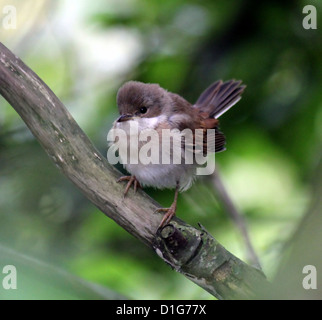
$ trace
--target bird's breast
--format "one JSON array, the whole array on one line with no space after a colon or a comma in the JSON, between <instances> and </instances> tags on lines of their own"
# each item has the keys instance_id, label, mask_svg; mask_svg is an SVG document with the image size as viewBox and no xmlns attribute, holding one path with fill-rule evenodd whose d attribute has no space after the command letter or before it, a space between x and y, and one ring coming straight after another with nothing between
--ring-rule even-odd
<instances>
[{"instance_id":1,"label":"bird's breast","mask_svg":"<svg viewBox=\"0 0 322 320\"><path fill-rule=\"evenodd\" d=\"M181 147L181 136L179 132L173 134L178 136L178 143L176 151L174 151L174 145L172 140L167 143L163 140L164 129L170 130L169 121L164 115L151 118L135 118L132 120L121 122L115 122L113 128L119 137L117 140L117 147L120 161L127 170L138 179L141 184L147 186L153 186L157 188L175 188L177 181L180 181L181 190L187 189L193 181L195 165L187 165L182 162L183 151Z\"/></svg>"}]
</instances>

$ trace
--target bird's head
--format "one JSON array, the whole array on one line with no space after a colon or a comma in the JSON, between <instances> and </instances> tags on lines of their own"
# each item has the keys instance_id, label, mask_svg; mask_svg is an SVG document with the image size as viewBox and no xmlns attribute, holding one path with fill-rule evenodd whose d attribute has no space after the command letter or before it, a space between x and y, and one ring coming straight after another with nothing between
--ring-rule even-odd
<instances>
[{"instance_id":1,"label":"bird's head","mask_svg":"<svg viewBox=\"0 0 322 320\"><path fill-rule=\"evenodd\" d=\"M117 96L117 103L120 115L116 122L121 122L143 118L154 118L159 116L167 112L167 106L171 106L171 99L168 95L168 92L157 84L146 84L141 82L135 81L129 81L122 86L119 90Z\"/></svg>"}]
</instances>

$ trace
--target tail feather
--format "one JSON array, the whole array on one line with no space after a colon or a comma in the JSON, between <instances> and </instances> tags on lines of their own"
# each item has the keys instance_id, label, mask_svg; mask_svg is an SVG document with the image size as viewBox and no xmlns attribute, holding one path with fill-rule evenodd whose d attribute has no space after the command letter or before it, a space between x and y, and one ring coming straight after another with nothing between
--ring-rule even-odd
<instances>
[{"instance_id":1,"label":"tail feather","mask_svg":"<svg viewBox=\"0 0 322 320\"><path fill-rule=\"evenodd\" d=\"M234 105L241 99L241 95L246 87L245 85L241 85L241 81L230 80L230 81L223 82L220 80L211 85L202 93L197 101L194 106L198 108L203 112L206 112L210 117L214 118L218 118L224 113L228 110Z\"/></svg>"}]
</instances>

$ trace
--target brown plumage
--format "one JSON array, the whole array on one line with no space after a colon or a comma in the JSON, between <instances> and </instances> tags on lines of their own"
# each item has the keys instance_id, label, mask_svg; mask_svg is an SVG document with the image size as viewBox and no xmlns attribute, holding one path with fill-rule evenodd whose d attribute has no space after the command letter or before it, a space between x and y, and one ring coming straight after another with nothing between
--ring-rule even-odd
<instances>
[{"instance_id":1,"label":"brown plumage","mask_svg":"<svg viewBox=\"0 0 322 320\"><path fill-rule=\"evenodd\" d=\"M126 82L118 91L117 100L120 116L114 123L114 127L125 130L126 126L124 123L130 120L136 122L141 130L152 129L156 131L161 138L164 129L178 129L181 133L186 129L191 129L193 140L185 144L186 135L182 135L181 152L188 149L194 153L204 153L219 152L225 150L225 137L219 129L219 122L218 118L240 100L241 95L245 88L240 81L231 80L226 82L218 81L209 86L200 96L195 104L191 104L179 95L167 91L156 84L147 84L135 81ZM139 162L138 164L129 163L123 164L132 175L132 178L121 178L120 181L128 180L125 195L133 183L136 188L140 184L160 188L176 188L175 199L171 207L160 211L167 211L159 226L167 224L175 213L177 198L179 190L185 190L190 187L195 175L194 171L198 163L192 165L188 163L178 164L172 163L144 164ZM211 134L207 134L207 129L214 129ZM140 149L146 142L139 141ZM129 137L129 131L126 136Z\"/></svg>"}]
</instances>

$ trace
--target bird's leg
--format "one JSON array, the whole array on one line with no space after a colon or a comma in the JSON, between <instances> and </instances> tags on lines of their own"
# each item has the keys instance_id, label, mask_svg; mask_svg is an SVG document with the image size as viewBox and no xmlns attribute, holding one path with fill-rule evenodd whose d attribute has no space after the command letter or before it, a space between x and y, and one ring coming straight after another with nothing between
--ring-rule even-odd
<instances>
[{"instance_id":1,"label":"bird's leg","mask_svg":"<svg viewBox=\"0 0 322 320\"><path fill-rule=\"evenodd\" d=\"M170 208L161 208L156 210L156 212L165 212L165 214L159 226L159 228L160 228L169 223L175 214L176 212L177 202L179 190L179 183L178 181L176 186L174 200Z\"/></svg>"},{"instance_id":2,"label":"bird's leg","mask_svg":"<svg viewBox=\"0 0 322 320\"><path fill-rule=\"evenodd\" d=\"M136 178L135 176L121 176L117 181L117 182L128 181L128 182L124 191L124 197L125 197L129 190L132 184L134 185L134 192L136 192L138 188L141 188L141 186L139 182Z\"/></svg>"}]
</instances>

